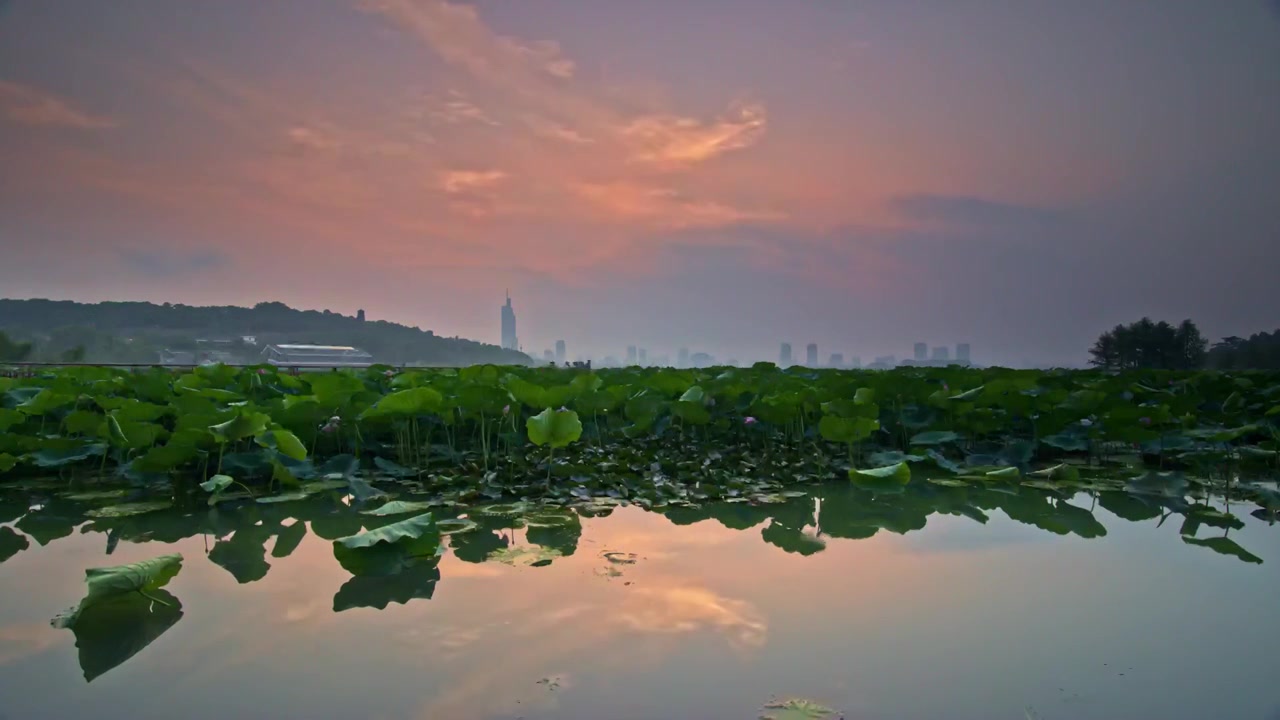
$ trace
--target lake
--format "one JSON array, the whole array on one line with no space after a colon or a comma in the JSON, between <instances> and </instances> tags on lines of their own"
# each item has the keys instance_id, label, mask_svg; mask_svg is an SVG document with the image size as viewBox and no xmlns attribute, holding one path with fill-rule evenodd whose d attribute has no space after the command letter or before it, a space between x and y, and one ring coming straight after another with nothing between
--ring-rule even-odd
<instances>
[{"instance_id":1,"label":"lake","mask_svg":"<svg viewBox=\"0 0 1280 720\"><path fill-rule=\"evenodd\" d=\"M354 578L336 562L332 541L367 524L336 492L290 503L159 511L123 518L85 519L93 500L70 501L49 487L4 491L0 505L0 643L0 717L10 720L41 718L378 718L581 719L823 717L764 707L772 701L803 697L848 720L1280 719L1277 672L1280 529L1250 515L1253 505L1232 506L1234 521L1201 505L1115 493L1067 497L1027 486L993 490L915 486L900 495L878 496L845 484L825 485L773 504L727 503L655 511L596 503L583 518L507 508L471 512L480 527L449 536L444 556L390 578ZM164 588L182 607L149 606L150 621L77 634L50 626L50 618L85 596L84 569L143 560L181 552L183 570Z\"/></svg>"}]
</instances>

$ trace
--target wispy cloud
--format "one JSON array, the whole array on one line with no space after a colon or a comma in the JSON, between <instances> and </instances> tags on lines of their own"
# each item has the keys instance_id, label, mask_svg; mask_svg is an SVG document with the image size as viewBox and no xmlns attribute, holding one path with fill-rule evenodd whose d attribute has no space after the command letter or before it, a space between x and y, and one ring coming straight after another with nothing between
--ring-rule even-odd
<instances>
[{"instance_id":1,"label":"wispy cloud","mask_svg":"<svg viewBox=\"0 0 1280 720\"><path fill-rule=\"evenodd\" d=\"M427 96L425 108L415 108L410 115L416 117L423 117L433 123L450 125L471 124L479 124L497 127L502 124L493 118L483 109L471 101L462 93L456 90L451 90L448 96L443 99Z\"/></svg>"},{"instance_id":2,"label":"wispy cloud","mask_svg":"<svg viewBox=\"0 0 1280 720\"><path fill-rule=\"evenodd\" d=\"M115 128L118 124L111 118L95 115L74 107L69 101L36 88L0 79L0 109L13 122L30 126L67 128L85 130Z\"/></svg>"},{"instance_id":3,"label":"wispy cloud","mask_svg":"<svg viewBox=\"0 0 1280 720\"><path fill-rule=\"evenodd\" d=\"M673 189L620 181L611 183L580 183L573 188L579 196L601 210L611 219L627 222L642 222L653 226L671 229L727 225L751 220L758 221L777 220L783 217L780 213L740 209L724 203L692 197Z\"/></svg>"},{"instance_id":4,"label":"wispy cloud","mask_svg":"<svg viewBox=\"0 0 1280 720\"><path fill-rule=\"evenodd\" d=\"M622 128L621 133L631 150L631 160L666 165L688 165L708 160L724 153L748 147L756 143L766 130L766 113L761 105L748 105L738 109L734 114L711 123L704 123L692 118L669 115L646 116L634 119Z\"/></svg>"},{"instance_id":5,"label":"wispy cloud","mask_svg":"<svg viewBox=\"0 0 1280 720\"><path fill-rule=\"evenodd\" d=\"M476 171L466 170L452 170L441 173L440 178L440 187L447 193L455 194L490 188L508 177L507 173L499 170Z\"/></svg>"},{"instance_id":6,"label":"wispy cloud","mask_svg":"<svg viewBox=\"0 0 1280 720\"><path fill-rule=\"evenodd\" d=\"M383 14L424 37L450 63L463 66L480 75L496 75L516 69L535 72L558 79L566 79L573 76L575 69L573 61L564 56L558 44L550 41L525 44L513 38L496 34L485 25L474 7L435 0L364 0L359 4L366 10Z\"/></svg>"},{"instance_id":7,"label":"wispy cloud","mask_svg":"<svg viewBox=\"0 0 1280 720\"><path fill-rule=\"evenodd\" d=\"M318 151L323 152L336 150L340 148L341 144L332 130L323 127L304 125L297 125L286 130L286 136L291 146L295 149L303 151Z\"/></svg>"},{"instance_id":8,"label":"wispy cloud","mask_svg":"<svg viewBox=\"0 0 1280 720\"><path fill-rule=\"evenodd\" d=\"M537 136L553 139L572 144L593 144L595 140L580 133L576 130L555 122L550 121L534 116L526 118L526 123Z\"/></svg>"}]
</instances>

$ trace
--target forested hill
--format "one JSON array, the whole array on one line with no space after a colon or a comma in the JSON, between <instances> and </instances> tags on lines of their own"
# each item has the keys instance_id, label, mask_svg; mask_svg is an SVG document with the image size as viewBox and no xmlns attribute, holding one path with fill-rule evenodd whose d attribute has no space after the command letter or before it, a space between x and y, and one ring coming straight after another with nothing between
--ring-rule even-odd
<instances>
[{"instance_id":1,"label":"forested hill","mask_svg":"<svg viewBox=\"0 0 1280 720\"><path fill-rule=\"evenodd\" d=\"M485 363L504 364L529 364L530 358L525 354L465 339L440 337L429 331L384 321L367 321L326 311L298 310L277 302L261 303L251 308L231 306L197 307L167 303L160 305L144 302L110 302L87 304L69 301L0 299L0 330L15 337L33 341L38 351L33 359L52 359L73 348L84 347L87 362L154 362L160 348L181 349L194 346L195 339L227 339L254 336L258 343L301 343L351 345L370 352L378 362L397 364L464 365Z\"/></svg>"}]
</instances>

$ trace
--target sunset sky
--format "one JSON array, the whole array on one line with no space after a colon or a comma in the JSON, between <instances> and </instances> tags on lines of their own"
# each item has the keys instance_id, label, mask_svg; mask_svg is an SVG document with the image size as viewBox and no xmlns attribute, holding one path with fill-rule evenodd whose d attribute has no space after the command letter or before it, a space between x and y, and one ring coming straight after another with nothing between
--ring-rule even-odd
<instances>
[{"instance_id":1,"label":"sunset sky","mask_svg":"<svg viewBox=\"0 0 1280 720\"><path fill-rule=\"evenodd\" d=\"M523 349L538 354L562 337L573 354L621 354L628 343L673 355L680 345L742 360L775 359L780 340L863 357L909 353L911 341L970 342L977 362L1081 363L1099 330L1143 316L1196 320L1211 339L1280 327L1280 3L1273 0L899 0L874 2L499 0L468 3L431 0L0 0L0 296L250 305L265 299L386 319L496 343L504 290L513 295Z\"/></svg>"}]
</instances>

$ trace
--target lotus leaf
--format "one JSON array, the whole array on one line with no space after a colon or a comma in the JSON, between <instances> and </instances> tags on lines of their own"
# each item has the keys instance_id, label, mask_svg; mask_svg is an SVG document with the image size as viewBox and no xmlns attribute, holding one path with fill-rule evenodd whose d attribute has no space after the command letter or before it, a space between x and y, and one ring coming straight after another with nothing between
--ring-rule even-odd
<instances>
[{"instance_id":1,"label":"lotus leaf","mask_svg":"<svg viewBox=\"0 0 1280 720\"><path fill-rule=\"evenodd\" d=\"M76 607L54 618L54 627L72 627L85 609L107 600L131 593L145 595L164 586L181 570L182 556L178 554L168 554L156 558L123 565L86 569L87 594Z\"/></svg>"},{"instance_id":2,"label":"lotus leaf","mask_svg":"<svg viewBox=\"0 0 1280 720\"><path fill-rule=\"evenodd\" d=\"M530 441L536 445L554 448L562 448L579 439L582 433L582 426L576 412L567 410L555 410L548 408L542 412L528 419L526 425Z\"/></svg>"}]
</instances>

